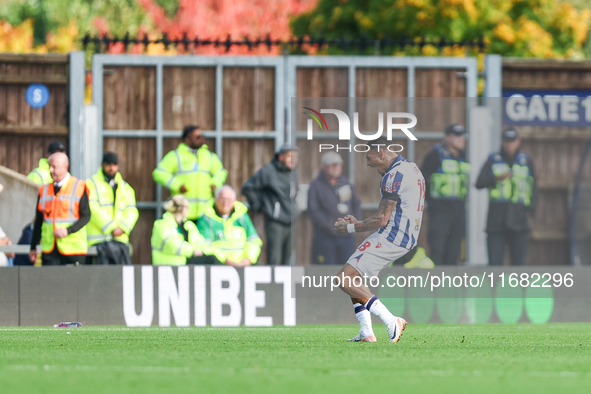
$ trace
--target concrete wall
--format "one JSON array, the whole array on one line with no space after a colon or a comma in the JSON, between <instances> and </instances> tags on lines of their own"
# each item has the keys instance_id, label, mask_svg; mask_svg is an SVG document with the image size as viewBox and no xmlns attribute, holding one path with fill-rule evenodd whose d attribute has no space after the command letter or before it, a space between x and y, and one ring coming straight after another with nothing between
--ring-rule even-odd
<instances>
[{"instance_id":1,"label":"concrete wall","mask_svg":"<svg viewBox=\"0 0 591 394\"><path fill-rule=\"evenodd\" d=\"M35 207L39 186L28 179L23 175L0 165L0 183L4 186L4 190L0 195L0 225L4 231L9 237L14 244L16 244L25 225L33 220L35 216Z\"/></svg>"}]
</instances>

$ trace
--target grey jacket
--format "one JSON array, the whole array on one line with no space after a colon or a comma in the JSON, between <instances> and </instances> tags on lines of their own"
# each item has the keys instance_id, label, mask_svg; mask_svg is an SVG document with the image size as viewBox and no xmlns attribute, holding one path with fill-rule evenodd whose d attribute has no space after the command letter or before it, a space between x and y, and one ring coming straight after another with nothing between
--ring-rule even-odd
<instances>
[{"instance_id":1,"label":"grey jacket","mask_svg":"<svg viewBox=\"0 0 591 394\"><path fill-rule=\"evenodd\" d=\"M278 155L276 154L271 162L265 165L244 183L241 190L243 194L247 197L250 208L255 212L262 212L266 218L286 224L291 224L292 220L292 207L298 188L298 175L297 170L292 171L286 167L283 163L278 160ZM295 218L298 212L293 212Z\"/></svg>"}]
</instances>

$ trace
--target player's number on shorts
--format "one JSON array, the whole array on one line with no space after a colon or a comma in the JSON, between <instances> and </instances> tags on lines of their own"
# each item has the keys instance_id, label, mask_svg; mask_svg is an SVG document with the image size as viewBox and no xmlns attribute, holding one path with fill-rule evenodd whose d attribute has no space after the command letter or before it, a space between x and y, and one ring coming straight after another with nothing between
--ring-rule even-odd
<instances>
[{"instance_id":1,"label":"player's number on shorts","mask_svg":"<svg viewBox=\"0 0 591 394\"><path fill-rule=\"evenodd\" d=\"M359 246L361 247L357 248L361 251L365 251L369 246L370 248L371 243L369 241Z\"/></svg>"},{"instance_id":2,"label":"player's number on shorts","mask_svg":"<svg viewBox=\"0 0 591 394\"><path fill-rule=\"evenodd\" d=\"M425 180L423 179L419 179L418 182L420 193L418 203L418 211L423 211L424 209L424 199L426 194L425 185Z\"/></svg>"}]
</instances>

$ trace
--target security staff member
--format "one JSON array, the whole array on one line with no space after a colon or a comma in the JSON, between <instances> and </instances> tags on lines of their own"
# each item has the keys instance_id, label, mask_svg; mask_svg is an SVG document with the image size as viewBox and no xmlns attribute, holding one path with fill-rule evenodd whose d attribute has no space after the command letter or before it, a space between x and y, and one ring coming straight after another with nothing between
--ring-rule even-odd
<instances>
[{"instance_id":1,"label":"security staff member","mask_svg":"<svg viewBox=\"0 0 591 394\"><path fill-rule=\"evenodd\" d=\"M196 221L202 215L206 207L213 203L213 194L215 189L223 185L228 175L217 155L209 150L208 146L204 144L204 135L198 126L189 125L184 128L182 135L183 142L178 145L177 149L166 154L153 172L153 177L156 182L169 189L173 195L182 194L189 200L188 220Z\"/></svg>"},{"instance_id":2,"label":"security staff member","mask_svg":"<svg viewBox=\"0 0 591 394\"><path fill-rule=\"evenodd\" d=\"M186 198L181 195L177 195L164 202L164 208L166 211L160 219L154 222L151 240L152 254L152 265L166 265L179 266L189 264L220 264L215 256L211 255L211 246L199 232L196 225L191 221L187 220L187 215L189 211L189 204Z\"/></svg>"},{"instance_id":3,"label":"security staff member","mask_svg":"<svg viewBox=\"0 0 591 394\"><path fill-rule=\"evenodd\" d=\"M102 165L94 176L87 180L91 213L90 221L87 227L88 246L97 245L101 263L110 264L131 264L129 248L129 235L138 219L139 213L136 207L135 191L128 183L124 181L119 171L118 155L113 152L106 152L103 156ZM105 248L108 242L113 252L109 253Z\"/></svg>"},{"instance_id":4,"label":"security staff member","mask_svg":"<svg viewBox=\"0 0 591 394\"><path fill-rule=\"evenodd\" d=\"M506 248L509 248L512 265L524 265L528 250L528 239L531 228L529 223L537 205L538 192L532 160L527 154L520 150L521 140L515 130L504 130L502 137L502 147L500 152L491 153L481 171L476 184L477 189L489 188L489 206L487 226L487 241L489 265L502 265Z\"/></svg>"},{"instance_id":5,"label":"security staff member","mask_svg":"<svg viewBox=\"0 0 591 394\"><path fill-rule=\"evenodd\" d=\"M34 262L37 258L36 246L41 242L42 250L42 265L84 264L87 252L87 238L85 225L89 222L90 216L88 193L85 181L77 179L68 173L69 161L67 156L63 153L55 153L48 158L51 175L53 182L40 187L37 205L37 209L32 239L30 249L29 258Z\"/></svg>"},{"instance_id":6,"label":"security staff member","mask_svg":"<svg viewBox=\"0 0 591 394\"><path fill-rule=\"evenodd\" d=\"M38 167L32 171L28 174L27 178L40 185L51 183L52 179L50 174L49 167L48 158L40 158ZM49 145L48 150L48 154L50 155L57 152L65 152L65 148L63 144L58 141L54 141Z\"/></svg>"},{"instance_id":7,"label":"security staff member","mask_svg":"<svg viewBox=\"0 0 591 394\"><path fill-rule=\"evenodd\" d=\"M466 229L465 200L469 184L470 164L466 162L465 151L465 130L462 125L452 124L444 129L445 137L441 143L436 144L424 159L421 170L426 180L426 192L428 219L428 234L429 256L436 265L456 265L460 256L462 239L464 238Z\"/></svg>"},{"instance_id":8,"label":"security staff member","mask_svg":"<svg viewBox=\"0 0 591 394\"><path fill-rule=\"evenodd\" d=\"M249 266L256 263L261 251L262 242L248 214L248 209L246 205L236 200L236 193L233 188L228 185L224 185L215 191L215 203L208 207L197 223L197 228L206 241L212 245L212 254L223 264L239 267Z\"/></svg>"}]
</instances>

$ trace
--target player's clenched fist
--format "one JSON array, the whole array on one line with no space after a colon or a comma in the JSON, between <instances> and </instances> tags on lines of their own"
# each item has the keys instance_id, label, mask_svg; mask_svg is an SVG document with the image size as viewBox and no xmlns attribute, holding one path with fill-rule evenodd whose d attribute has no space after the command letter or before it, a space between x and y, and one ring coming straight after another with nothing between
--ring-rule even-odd
<instances>
[{"instance_id":1,"label":"player's clenched fist","mask_svg":"<svg viewBox=\"0 0 591 394\"><path fill-rule=\"evenodd\" d=\"M357 222L356 218L350 215L348 215L343 218L339 218L335 224L334 227L336 233L339 234L346 234L349 232L347 228L348 224L352 224Z\"/></svg>"},{"instance_id":2,"label":"player's clenched fist","mask_svg":"<svg viewBox=\"0 0 591 394\"><path fill-rule=\"evenodd\" d=\"M344 217L344 220L349 223L356 223L357 221L357 220L354 216L350 215L348 215Z\"/></svg>"}]
</instances>

